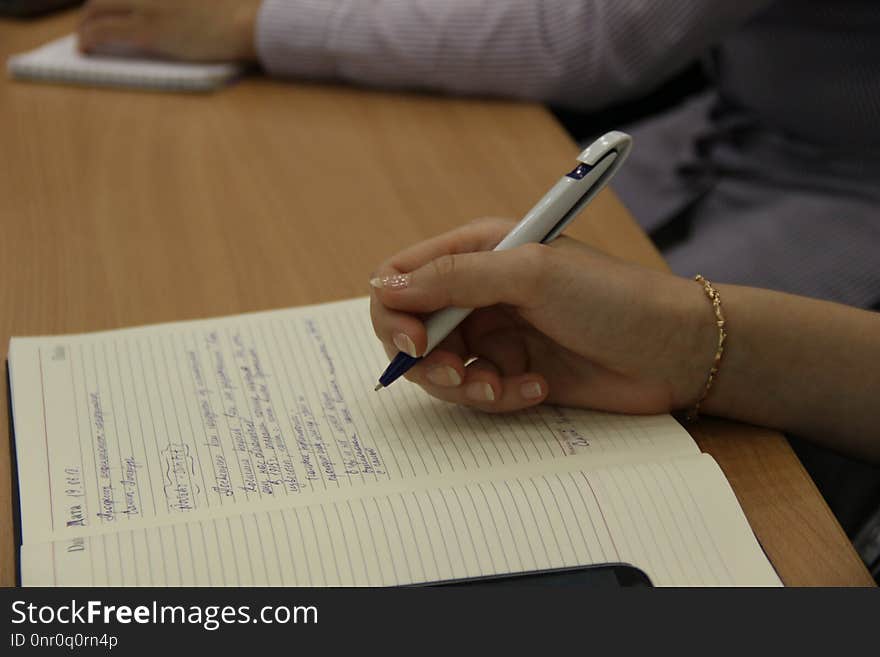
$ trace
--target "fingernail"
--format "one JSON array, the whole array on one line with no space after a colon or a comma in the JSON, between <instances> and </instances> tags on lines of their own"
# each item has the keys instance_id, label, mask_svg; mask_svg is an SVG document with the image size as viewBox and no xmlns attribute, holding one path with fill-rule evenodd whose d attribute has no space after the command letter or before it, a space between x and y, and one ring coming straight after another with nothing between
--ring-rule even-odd
<instances>
[{"instance_id":1,"label":"fingernail","mask_svg":"<svg viewBox=\"0 0 880 657\"><path fill-rule=\"evenodd\" d=\"M489 402L494 401L495 395L492 387L488 383L480 382L474 382L467 385L465 391L466 397L474 401L484 402L489 401Z\"/></svg>"},{"instance_id":2,"label":"fingernail","mask_svg":"<svg viewBox=\"0 0 880 657\"><path fill-rule=\"evenodd\" d=\"M412 357L417 357L416 348L413 341L405 333L398 333L393 336L393 344L401 351Z\"/></svg>"},{"instance_id":3,"label":"fingernail","mask_svg":"<svg viewBox=\"0 0 880 657\"><path fill-rule=\"evenodd\" d=\"M400 289L408 287L410 280L410 273L404 273L378 277L370 278L370 285L375 288Z\"/></svg>"},{"instance_id":4,"label":"fingernail","mask_svg":"<svg viewBox=\"0 0 880 657\"><path fill-rule=\"evenodd\" d=\"M436 385L446 387L455 387L461 384L461 378L457 371L453 368L448 366L434 366L427 370L426 376L430 382Z\"/></svg>"},{"instance_id":5,"label":"fingernail","mask_svg":"<svg viewBox=\"0 0 880 657\"><path fill-rule=\"evenodd\" d=\"M538 382L529 382L521 385L520 390L521 396L525 399L533 400L541 397L543 393L542 385Z\"/></svg>"}]
</instances>

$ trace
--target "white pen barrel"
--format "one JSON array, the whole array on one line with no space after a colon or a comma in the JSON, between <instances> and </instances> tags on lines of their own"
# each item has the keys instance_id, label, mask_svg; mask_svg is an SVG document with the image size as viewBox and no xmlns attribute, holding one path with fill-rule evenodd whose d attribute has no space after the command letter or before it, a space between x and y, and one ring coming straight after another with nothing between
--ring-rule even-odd
<instances>
[{"instance_id":1,"label":"white pen barrel","mask_svg":"<svg viewBox=\"0 0 880 657\"><path fill-rule=\"evenodd\" d=\"M495 251L510 249L526 244L540 242L566 214L584 193L588 183L582 180L564 177L537 203L502 241L495 247ZM426 321L427 343L425 355L429 353L471 313L473 309L453 307L449 307L436 312Z\"/></svg>"},{"instance_id":2,"label":"white pen barrel","mask_svg":"<svg viewBox=\"0 0 880 657\"><path fill-rule=\"evenodd\" d=\"M615 163L619 166L622 159L614 155L608 155L596 162L585 176L580 178L569 176L562 177L537 203L496 247L495 251L511 249L530 243L539 243L547 239L552 239L561 232L565 224L573 218L602 186L597 184L600 179ZM432 314L425 322L427 334L427 346L423 355L427 355L471 313L473 309L449 307Z\"/></svg>"},{"instance_id":3,"label":"white pen barrel","mask_svg":"<svg viewBox=\"0 0 880 657\"><path fill-rule=\"evenodd\" d=\"M538 202L494 249L498 251L514 248L530 243L538 243L544 240L565 216L569 214L592 184L593 176L582 179L577 179L566 176L558 181Z\"/></svg>"},{"instance_id":4,"label":"white pen barrel","mask_svg":"<svg viewBox=\"0 0 880 657\"><path fill-rule=\"evenodd\" d=\"M426 354L433 350L435 346L448 336L473 310L468 308L448 307L434 313L426 322L427 342Z\"/></svg>"}]
</instances>

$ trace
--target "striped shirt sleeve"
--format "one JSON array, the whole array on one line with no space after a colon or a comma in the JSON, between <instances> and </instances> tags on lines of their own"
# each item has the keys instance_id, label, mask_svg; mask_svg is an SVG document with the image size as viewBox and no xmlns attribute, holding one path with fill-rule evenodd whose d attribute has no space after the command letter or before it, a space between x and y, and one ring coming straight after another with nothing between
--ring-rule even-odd
<instances>
[{"instance_id":1,"label":"striped shirt sleeve","mask_svg":"<svg viewBox=\"0 0 880 657\"><path fill-rule=\"evenodd\" d=\"M412 88L459 94L500 96L539 101L576 109L592 109L639 94L654 87L771 2L767 0L739 0L735 2L693 0L264 0L257 19L256 46L261 64L271 75L338 80L389 88Z\"/></svg>"}]
</instances>

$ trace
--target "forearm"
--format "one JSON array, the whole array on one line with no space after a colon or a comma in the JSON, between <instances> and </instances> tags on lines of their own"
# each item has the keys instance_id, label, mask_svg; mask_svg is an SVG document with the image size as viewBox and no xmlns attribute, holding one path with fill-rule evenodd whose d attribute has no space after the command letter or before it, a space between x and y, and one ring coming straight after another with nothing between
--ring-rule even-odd
<instances>
[{"instance_id":1,"label":"forearm","mask_svg":"<svg viewBox=\"0 0 880 657\"><path fill-rule=\"evenodd\" d=\"M880 400L880 314L835 304L758 289L723 285L718 287L722 300L728 336L720 371L703 407L704 412L783 430L865 459L880 461L880 430L874 414Z\"/></svg>"},{"instance_id":2,"label":"forearm","mask_svg":"<svg viewBox=\"0 0 880 657\"><path fill-rule=\"evenodd\" d=\"M301 77L332 78L380 86L420 88L465 94L498 95L546 102L582 109L597 108L633 95L660 83L665 77L703 52L706 48L770 1L746 0L736 3L684 0L665 0L649 3L620 0L468 0L428 1L264 0L256 30L257 52L264 67L272 74Z\"/></svg>"}]
</instances>

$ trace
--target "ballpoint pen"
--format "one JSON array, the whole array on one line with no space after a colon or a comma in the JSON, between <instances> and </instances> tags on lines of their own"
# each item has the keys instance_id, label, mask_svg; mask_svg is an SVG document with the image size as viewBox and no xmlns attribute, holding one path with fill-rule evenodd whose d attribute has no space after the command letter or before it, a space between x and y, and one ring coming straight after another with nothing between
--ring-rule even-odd
<instances>
[{"instance_id":1,"label":"ballpoint pen","mask_svg":"<svg viewBox=\"0 0 880 657\"><path fill-rule=\"evenodd\" d=\"M578 156L578 166L559 180L520 221L496 247L495 251L510 249L529 243L549 243L559 235L609 181L624 162L631 148L631 137L623 132L612 131L599 138ZM402 352L398 353L381 376L375 391L388 386L426 356L462 322L474 310L469 308L448 307L432 314L425 322L427 337L427 346L422 356L414 357Z\"/></svg>"}]
</instances>

